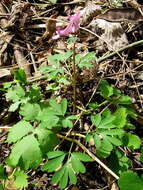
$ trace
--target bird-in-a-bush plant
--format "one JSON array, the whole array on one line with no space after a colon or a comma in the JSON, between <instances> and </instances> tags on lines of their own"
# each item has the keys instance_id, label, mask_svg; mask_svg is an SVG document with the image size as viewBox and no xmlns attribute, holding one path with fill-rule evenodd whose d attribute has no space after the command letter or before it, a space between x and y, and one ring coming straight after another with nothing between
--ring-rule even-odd
<instances>
[{"instance_id":1,"label":"bird-in-a-bush plant","mask_svg":"<svg viewBox=\"0 0 143 190\"><path fill-rule=\"evenodd\" d=\"M134 185L134 189L143 190L142 178L130 170L132 160L127 156L123 150L127 148L131 150L135 150L140 149L141 141L139 137L133 133L135 127L130 121L138 117L132 106L132 101L130 97L123 94L117 89L111 86L106 80L102 80L99 84L97 91L99 101L95 99L89 103L84 111L77 106L77 112L73 114L71 112L72 102L55 94L63 85L72 85L72 80L69 80L71 75L70 68L63 67L63 63L70 61L73 52L67 52L63 55L59 54L53 55L48 58L51 62L50 66L40 68L48 82L46 88L49 93L47 98L41 88L36 82L32 84L28 82L22 69L17 70L14 74L16 81L4 84L4 90L6 90L6 98L10 103L9 111L12 112L18 111L19 115L19 121L12 126L8 133L6 142L10 145L10 153L8 157L5 161L5 165L0 164L0 179L3 181L0 187L2 189L8 189L11 184L14 189L23 188L28 186L28 171L32 169L37 170L41 170L52 174L51 182L64 189L70 184L76 184L78 174L87 172L84 162L92 162L96 161L88 149L84 146L85 142L90 147L91 140L95 147L96 153L93 153L100 159L106 159L108 167L119 176L119 185L121 190L130 190ZM81 69L92 66L95 55L93 52L83 56L76 55L76 66ZM89 129L78 128L77 124L81 117L87 118L90 125ZM6 165L13 170L9 175L6 170Z\"/></svg>"}]
</instances>

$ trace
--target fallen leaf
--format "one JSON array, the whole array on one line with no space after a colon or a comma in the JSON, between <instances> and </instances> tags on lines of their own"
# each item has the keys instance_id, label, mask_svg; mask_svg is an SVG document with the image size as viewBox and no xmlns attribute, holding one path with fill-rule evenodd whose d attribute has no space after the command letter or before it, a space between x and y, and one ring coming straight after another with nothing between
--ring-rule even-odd
<instances>
[{"instance_id":1,"label":"fallen leaf","mask_svg":"<svg viewBox=\"0 0 143 190\"><path fill-rule=\"evenodd\" d=\"M142 21L143 21L143 17L139 11L133 8L117 8L113 9L110 9L106 11L106 12L102 14L97 16L96 18L98 18L106 20L112 22L123 22L123 21L136 23Z\"/></svg>"},{"instance_id":2,"label":"fallen leaf","mask_svg":"<svg viewBox=\"0 0 143 190\"><path fill-rule=\"evenodd\" d=\"M80 189L76 186L74 186L70 189L73 190L78 190Z\"/></svg>"},{"instance_id":3,"label":"fallen leaf","mask_svg":"<svg viewBox=\"0 0 143 190\"><path fill-rule=\"evenodd\" d=\"M0 69L0 78L10 75L11 75L10 70L6 69Z\"/></svg>"},{"instance_id":4,"label":"fallen leaf","mask_svg":"<svg viewBox=\"0 0 143 190\"><path fill-rule=\"evenodd\" d=\"M111 187L111 190L119 190L119 189L116 183L113 183Z\"/></svg>"},{"instance_id":5,"label":"fallen leaf","mask_svg":"<svg viewBox=\"0 0 143 190\"><path fill-rule=\"evenodd\" d=\"M99 51L105 51L105 47L106 48L109 50L114 51L119 49L127 45L128 44L128 40L126 35L120 23L114 22L110 22L104 19L93 19L91 23L88 25L88 29L95 33L95 34L99 34L98 35L99 40L97 41L96 39L96 49L98 48Z\"/></svg>"}]
</instances>

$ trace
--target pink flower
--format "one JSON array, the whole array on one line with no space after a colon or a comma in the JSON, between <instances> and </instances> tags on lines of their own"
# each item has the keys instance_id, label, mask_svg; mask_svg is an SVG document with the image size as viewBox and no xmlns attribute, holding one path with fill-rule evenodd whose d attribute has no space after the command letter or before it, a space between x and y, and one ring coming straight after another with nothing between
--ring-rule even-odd
<instances>
[{"instance_id":1,"label":"pink flower","mask_svg":"<svg viewBox=\"0 0 143 190\"><path fill-rule=\"evenodd\" d=\"M79 28L80 24L80 12L77 13L71 16L69 16L69 20L70 20L69 24L64 29L59 26L56 27L56 31L57 35L52 38L55 39L56 39L60 37L61 36L68 36L69 34L77 32Z\"/></svg>"}]
</instances>

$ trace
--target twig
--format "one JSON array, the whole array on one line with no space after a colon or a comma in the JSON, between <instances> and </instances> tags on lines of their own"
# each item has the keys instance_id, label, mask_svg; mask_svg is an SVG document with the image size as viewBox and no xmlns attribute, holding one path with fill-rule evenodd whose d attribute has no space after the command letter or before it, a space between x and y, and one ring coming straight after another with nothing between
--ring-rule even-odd
<instances>
[{"instance_id":1,"label":"twig","mask_svg":"<svg viewBox=\"0 0 143 190\"><path fill-rule=\"evenodd\" d=\"M103 56L97 59L97 63L99 63L106 60L107 59L112 57L118 53L128 49L136 46L139 45L143 44L143 40L139 40L141 41L134 42L124 47L119 49L120 50L116 50L116 52L114 52L110 53L105 56Z\"/></svg>"},{"instance_id":2,"label":"twig","mask_svg":"<svg viewBox=\"0 0 143 190\"><path fill-rule=\"evenodd\" d=\"M77 140L76 139L72 139L68 137L63 136L59 134L57 134L58 137L69 141L72 142L74 142L86 152L89 156L101 166L109 173L116 179L118 180L119 178L119 176L118 176L109 168L100 160L91 152L82 144Z\"/></svg>"}]
</instances>

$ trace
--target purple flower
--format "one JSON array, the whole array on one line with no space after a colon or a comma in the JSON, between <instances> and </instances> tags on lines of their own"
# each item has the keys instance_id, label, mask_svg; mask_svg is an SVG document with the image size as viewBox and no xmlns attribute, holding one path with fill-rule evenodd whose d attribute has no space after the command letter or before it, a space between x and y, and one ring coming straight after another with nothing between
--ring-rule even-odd
<instances>
[{"instance_id":1,"label":"purple flower","mask_svg":"<svg viewBox=\"0 0 143 190\"><path fill-rule=\"evenodd\" d=\"M56 27L56 33L57 35L52 38L55 39L56 39L60 37L61 36L68 36L69 34L77 32L79 28L80 24L80 12L77 13L71 16L69 16L69 20L70 20L69 24L64 29L59 26Z\"/></svg>"}]
</instances>

